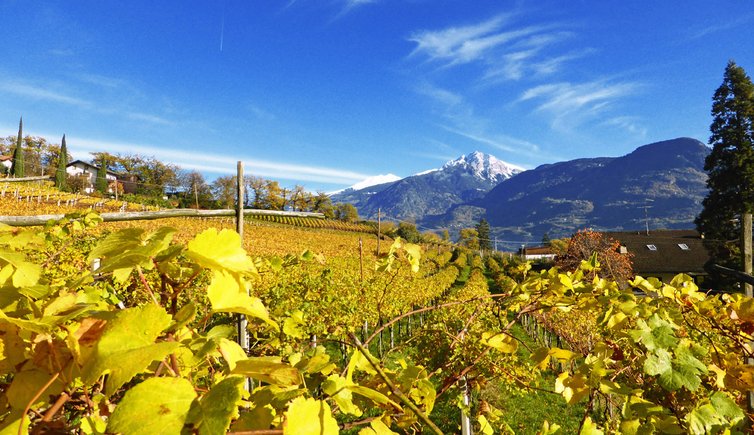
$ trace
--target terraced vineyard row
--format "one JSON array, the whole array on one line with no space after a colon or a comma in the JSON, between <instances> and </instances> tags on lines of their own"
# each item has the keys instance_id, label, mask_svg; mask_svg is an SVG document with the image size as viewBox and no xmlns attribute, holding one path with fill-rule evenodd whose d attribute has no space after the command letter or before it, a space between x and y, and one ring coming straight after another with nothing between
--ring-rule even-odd
<instances>
[{"instance_id":1,"label":"terraced vineyard row","mask_svg":"<svg viewBox=\"0 0 754 435\"><path fill-rule=\"evenodd\" d=\"M364 224L347 222L331 219L326 219L311 217L283 216L265 215L252 215L251 219L259 221L295 226L306 228L330 229L343 231L347 231L371 233L375 232L374 227Z\"/></svg>"}]
</instances>

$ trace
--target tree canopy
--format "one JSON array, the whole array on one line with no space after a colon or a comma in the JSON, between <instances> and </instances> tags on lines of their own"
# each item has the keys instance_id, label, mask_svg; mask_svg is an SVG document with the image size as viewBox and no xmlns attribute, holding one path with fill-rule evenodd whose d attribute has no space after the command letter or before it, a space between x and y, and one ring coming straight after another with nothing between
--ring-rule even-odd
<instances>
[{"instance_id":1,"label":"tree canopy","mask_svg":"<svg viewBox=\"0 0 754 435\"><path fill-rule=\"evenodd\" d=\"M577 232L568 242L566 252L562 255L557 255L556 266L562 270L573 271L580 269L582 261L588 261L595 253L600 264L599 276L625 283L634 277L630 253L619 253L619 242L599 232L588 230L583 230Z\"/></svg>"},{"instance_id":2,"label":"tree canopy","mask_svg":"<svg viewBox=\"0 0 754 435\"><path fill-rule=\"evenodd\" d=\"M743 68L730 61L725 70L722 83L713 96L710 144L712 149L705 162L705 169L709 175L707 183L709 192L703 203L703 209L696 221L698 230L705 235L705 239L710 247L715 262L733 267L739 267L736 244L726 242L739 240L739 228L738 219L742 213L751 213L754 209L754 84Z\"/></svg>"}]
</instances>

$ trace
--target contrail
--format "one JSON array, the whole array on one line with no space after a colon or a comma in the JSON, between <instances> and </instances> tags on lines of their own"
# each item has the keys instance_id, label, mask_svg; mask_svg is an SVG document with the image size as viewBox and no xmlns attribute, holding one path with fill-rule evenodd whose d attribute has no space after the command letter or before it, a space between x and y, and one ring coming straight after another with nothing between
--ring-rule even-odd
<instances>
[{"instance_id":1,"label":"contrail","mask_svg":"<svg viewBox=\"0 0 754 435\"><path fill-rule=\"evenodd\" d=\"M224 51L223 50L224 32L225 10L225 1L223 1L222 8L221 28L220 43L220 52Z\"/></svg>"}]
</instances>

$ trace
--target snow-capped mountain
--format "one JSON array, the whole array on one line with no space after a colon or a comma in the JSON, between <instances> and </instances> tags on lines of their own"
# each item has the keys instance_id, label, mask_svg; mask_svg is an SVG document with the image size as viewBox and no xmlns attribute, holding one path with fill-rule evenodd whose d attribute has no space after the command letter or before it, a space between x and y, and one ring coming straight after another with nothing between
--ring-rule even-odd
<instances>
[{"instance_id":1,"label":"snow-capped mountain","mask_svg":"<svg viewBox=\"0 0 754 435\"><path fill-rule=\"evenodd\" d=\"M354 204L362 217L376 218L378 209L382 209L382 215L393 219L420 221L429 215L439 215L445 213L451 206L483 197L489 191L500 182L522 171L520 167L506 163L490 155L476 151L448 162L439 169L431 169L405 178L360 189L347 189L332 196L333 202L348 202Z\"/></svg>"},{"instance_id":2,"label":"snow-capped mountain","mask_svg":"<svg viewBox=\"0 0 754 435\"><path fill-rule=\"evenodd\" d=\"M479 178L492 182L497 183L509 178L518 173L524 171L524 168L502 161L491 155L476 151L472 152L472 153L462 156L457 159L448 162L441 168L444 170L456 167L461 167L469 171Z\"/></svg>"}]
</instances>

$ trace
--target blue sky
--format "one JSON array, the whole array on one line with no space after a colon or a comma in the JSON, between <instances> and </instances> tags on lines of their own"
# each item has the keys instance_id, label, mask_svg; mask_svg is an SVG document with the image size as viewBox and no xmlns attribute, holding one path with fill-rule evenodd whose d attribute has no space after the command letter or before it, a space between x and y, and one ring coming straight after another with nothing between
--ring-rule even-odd
<instances>
[{"instance_id":1,"label":"blue sky","mask_svg":"<svg viewBox=\"0 0 754 435\"><path fill-rule=\"evenodd\" d=\"M390 173L405 176L442 165L445 161L478 149L523 167L582 157L624 155L640 145L685 135L707 142L711 97L730 58L754 74L754 4L747 0L719 2L597 1L376 0L56 1L1 0L0 53L0 136L15 135L19 116L23 115L26 132L58 142L64 132L75 157L89 159L88 152L141 153L204 172L208 179L234 173L236 160L245 160L247 173L280 180L283 185L303 184L311 190L333 191L374 175Z\"/></svg>"}]
</instances>

